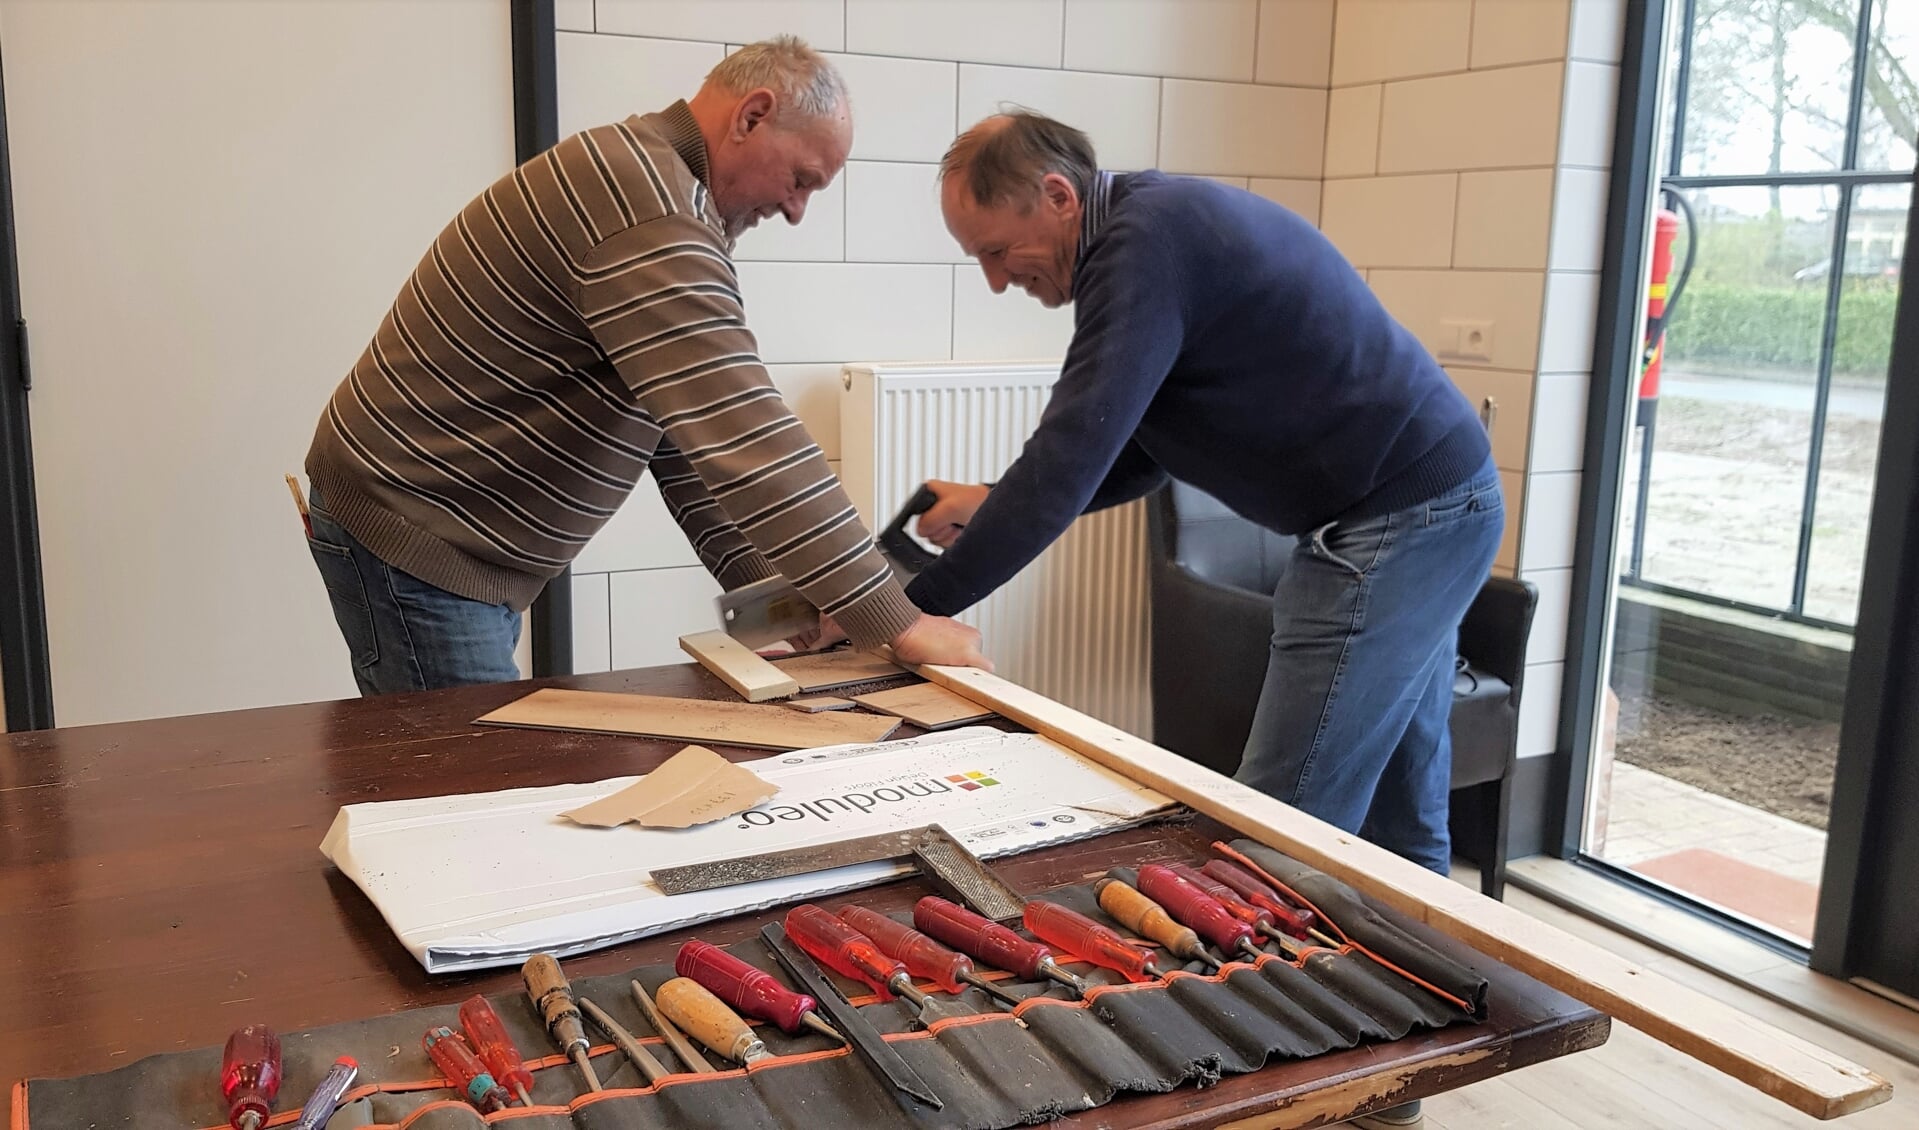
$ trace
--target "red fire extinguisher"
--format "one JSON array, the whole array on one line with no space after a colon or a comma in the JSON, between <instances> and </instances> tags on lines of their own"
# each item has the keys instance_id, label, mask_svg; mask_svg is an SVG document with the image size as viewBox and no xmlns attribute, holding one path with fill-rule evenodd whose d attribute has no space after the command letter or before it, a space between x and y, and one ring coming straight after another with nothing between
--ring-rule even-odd
<instances>
[{"instance_id":1,"label":"red fire extinguisher","mask_svg":"<svg viewBox=\"0 0 1919 1130\"><path fill-rule=\"evenodd\" d=\"M1647 292L1647 311L1638 396L1640 423L1645 424L1656 409L1665 344L1666 327L1692 267L1694 248L1689 240L1684 262L1675 277L1673 249L1681 228L1681 210L1685 213L1686 227L1691 228L1691 210L1683 196L1673 188L1662 188L1662 199L1677 208L1662 207L1657 211Z\"/></svg>"}]
</instances>

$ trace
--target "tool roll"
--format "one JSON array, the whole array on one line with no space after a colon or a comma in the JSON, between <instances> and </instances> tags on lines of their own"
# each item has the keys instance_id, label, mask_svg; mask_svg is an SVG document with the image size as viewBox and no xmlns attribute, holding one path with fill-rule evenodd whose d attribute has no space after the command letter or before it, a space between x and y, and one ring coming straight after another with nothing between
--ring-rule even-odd
<instances>
[{"instance_id":1,"label":"tool roll","mask_svg":"<svg viewBox=\"0 0 1919 1130\"><path fill-rule=\"evenodd\" d=\"M1279 956L1228 963L1218 976L1157 950L1157 967L1173 971L1165 981L1128 984L1117 973L1073 964L1092 988L1083 1002L1049 982L998 981L1024 1003L1010 1013L976 988L951 999L978 1014L934 1023L932 1032L912 1029L912 1009L902 1001L879 1002L860 984L835 978L835 983L944 1103L940 1110L921 1104L879 1081L851 1051L805 1029L795 1037L763 1023L754 1028L775 1057L743 1070L709 1056L718 1073L672 1075L651 1087L611 1044L596 1044L591 1060L607 1090L588 1096L577 1069L559 1053L532 1062L534 1108L516 1106L485 1117L451 1093L421 1047L421 1034L435 1025L458 1025L458 1006L451 1003L285 1036L284 1095L306 1095L341 1054L356 1057L362 1072L328 1129L469 1130L500 1122L521 1130L633 1130L758 1127L837 1128L893 1126L984 1130L1030 1124L1104 1104L1127 1092L1160 1092L1258 1070L1273 1060L1303 1058L1483 1017L1486 980L1376 912L1345 884L1244 839L1230 847L1315 905L1330 926L1378 957L1348 946L1307 953L1297 964ZM74 1079L28 1081L14 1091L14 1130L54 1130L90 1126L145 1130L224 1127L219 1047L155 1056L112 1072ZM633 999L628 981L638 979L650 993L676 974L662 963L618 975L574 979L574 992L607 1010L671 1068L681 1066L657 1039ZM553 1049L525 995L505 992L491 998L516 1044L529 1055ZM1043 896L1096 919L1103 917L1091 885L1045 892ZM789 981L756 937L728 948L735 956ZM269 1125L292 1120L290 1101Z\"/></svg>"}]
</instances>

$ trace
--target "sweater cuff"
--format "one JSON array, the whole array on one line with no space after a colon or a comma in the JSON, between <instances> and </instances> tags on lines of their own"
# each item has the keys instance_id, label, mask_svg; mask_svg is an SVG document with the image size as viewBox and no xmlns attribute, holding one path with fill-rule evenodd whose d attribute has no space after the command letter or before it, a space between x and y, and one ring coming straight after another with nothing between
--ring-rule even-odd
<instances>
[{"instance_id":1,"label":"sweater cuff","mask_svg":"<svg viewBox=\"0 0 1919 1130\"><path fill-rule=\"evenodd\" d=\"M730 592L767 578L780 574L761 554L753 553L742 560L729 567L723 575L716 578L726 592Z\"/></svg>"},{"instance_id":2,"label":"sweater cuff","mask_svg":"<svg viewBox=\"0 0 1919 1130\"><path fill-rule=\"evenodd\" d=\"M869 650L892 641L916 622L922 613L908 598L896 579L890 578L876 590L834 614L835 620L847 633L854 646L861 650Z\"/></svg>"}]
</instances>

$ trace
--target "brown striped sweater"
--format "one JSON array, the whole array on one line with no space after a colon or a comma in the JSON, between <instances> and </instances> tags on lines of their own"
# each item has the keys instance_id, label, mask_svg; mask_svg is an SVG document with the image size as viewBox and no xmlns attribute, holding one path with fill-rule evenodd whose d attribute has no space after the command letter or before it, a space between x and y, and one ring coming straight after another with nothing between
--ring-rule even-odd
<instances>
[{"instance_id":1,"label":"brown striped sweater","mask_svg":"<svg viewBox=\"0 0 1919 1130\"><path fill-rule=\"evenodd\" d=\"M505 176L468 205L435 240L320 420L305 466L324 510L386 563L462 597L524 609L617 510L650 464L671 512L708 569L728 589L782 572L865 647L892 639L917 617L817 446L771 384L746 321L728 241L709 195L706 147L685 102L574 135Z\"/></svg>"}]
</instances>

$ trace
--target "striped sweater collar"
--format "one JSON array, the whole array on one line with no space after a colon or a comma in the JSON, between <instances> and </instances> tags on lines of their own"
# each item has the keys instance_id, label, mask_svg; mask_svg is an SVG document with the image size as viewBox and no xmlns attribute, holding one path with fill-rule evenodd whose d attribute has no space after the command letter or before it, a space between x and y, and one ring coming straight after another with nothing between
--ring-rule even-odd
<instances>
[{"instance_id":1,"label":"striped sweater collar","mask_svg":"<svg viewBox=\"0 0 1919 1130\"><path fill-rule=\"evenodd\" d=\"M1114 173L1102 170L1096 173L1083 204L1082 222L1079 244L1079 258L1083 258L1091 244L1105 224L1110 212Z\"/></svg>"},{"instance_id":2,"label":"striped sweater collar","mask_svg":"<svg viewBox=\"0 0 1919 1130\"><path fill-rule=\"evenodd\" d=\"M698 181L710 188L710 170L707 148L697 123L686 100L679 100L659 114L662 135L686 164Z\"/></svg>"}]
</instances>

